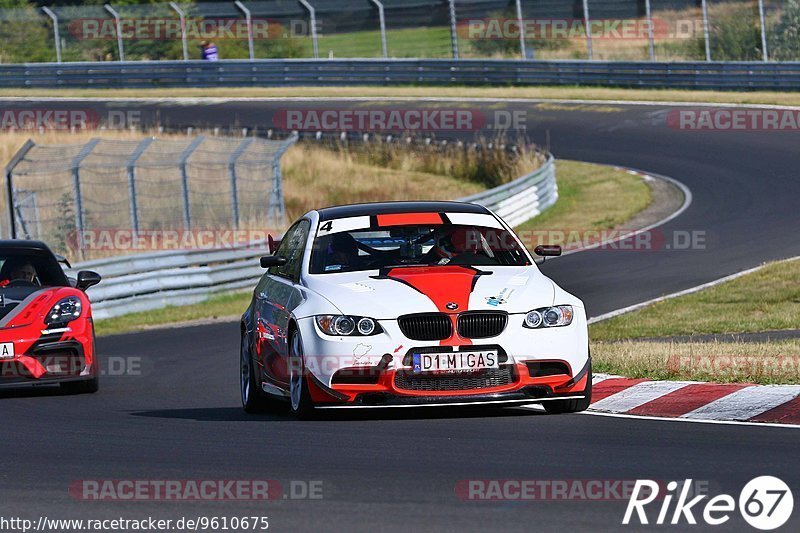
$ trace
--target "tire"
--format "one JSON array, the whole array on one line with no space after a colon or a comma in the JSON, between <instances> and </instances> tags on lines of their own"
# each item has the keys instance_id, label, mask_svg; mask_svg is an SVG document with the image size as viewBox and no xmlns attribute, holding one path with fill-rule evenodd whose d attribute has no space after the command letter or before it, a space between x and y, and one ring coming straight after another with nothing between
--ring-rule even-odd
<instances>
[{"instance_id":1,"label":"tire","mask_svg":"<svg viewBox=\"0 0 800 533\"><path fill-rule=\"evenodd\" d=\"M542 403L547 413L552 414L560 414L575 413L585 411L591 405L592 387L592 369L590 364L587 375L587 385L583 392L586 397L578 399L546 401Z\"/></svg>"},{"instance_id":2,"label":"tire","mask_svg":"<svg viewBox=\"0 0 800 533\"><path fill-rule=\"evenodd\" d=\"M99 391L99 364L96 353L94 355L95 358L92 365L93 376L89 379L84 380L63 382L59 384L61 390L68 394L92 394Z\"/></svg>"},{"instance_id":3,"label":"tire","mask_svg":"<svg viewBox=\"0 0 800 533\"><path fill-rule=\"evenodd\" d=\"M244 411L249 414L262 413L268 411L272 406L272 402L268 396L261 390L260 384L256 378L255 366L247 348L248 339L244 331L241 335L240 350L240 388L241 400Z\"/></svg>"},{"instance_id":4,"label":"tire","mask_svg":"<svg viewBox=\"0 0 800 533\"><path fill-rule=\"evenodd\" d=\"M304 361L302 340L299 332L295 330L291 334L289 342L289 355L288 359L290 380L290 413L294 416L300 419L310 419L314 417L315 412L313 400L311 398L306 375Z\"/></svg>"}]
</instances>

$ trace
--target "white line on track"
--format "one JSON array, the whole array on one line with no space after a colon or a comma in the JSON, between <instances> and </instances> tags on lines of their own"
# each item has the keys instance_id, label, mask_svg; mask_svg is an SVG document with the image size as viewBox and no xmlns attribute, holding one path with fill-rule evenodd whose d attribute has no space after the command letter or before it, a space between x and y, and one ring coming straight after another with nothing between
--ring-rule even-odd
<instances>
[{"instance_id":1,"label":"white line on track","mask_svg":"<svg viewBox=\"0 0 800 533\"><path fill-rule=\"evenodd\" d=\"M675 391L685 387L691 382L679 381L646 381L632 386L596 402L591 405L591 409L597 411L622 412L626 412Z\"/></svg>"},{"instance_id":2,"label":"white line on track","mask_svg":"<svg viewBox=\"0 0 800 533\"><path fill-rule=\"evenodd\" d=\"M635 415L616 413L612 413L589 411L585 411L578 414L584 415L634 419L641 420L647 420L667 422L680 422L708 424L737 425L757 427L783 428L800 429L800 425L794 424L768 423L726 420L695 419L676 417L678 418Z\"/></svg>"},{"instance_id":3,"label":"white line on track","mask_svg":"<svg viewBox=\"0 0 800 533\"><path fill-rule=\"evenodd\" d=\"M702 406L680 417L686 419L701 420L728 420L745 421L792 400L800 394L800 385L791 386L787 385L779 386L757 386L744 388Z\"/></svg>"},{"instance_id":4,"label":"white line on track","mask_svg":"<svg viewBox=\"0 0 800 533\"><path fill-rule=\"evenodd\" d=\"M656 179L660 179L671 183L680 189L684 196L684 200L680 208L666 217L654 223L639 229L628 232L612 239L601 241L592 245L573 250L569 250L563 253L560 257L566 256L594 249L627 239L631 237L651 230L665 224L670 221L676 218L686 211L692 203L693 197L690 189L683 183L673 178L657 174L642 171L635 169L613 165L604 165L600 164L600 166L606 166L615 168L637 174L645 178Z\"/></svg>"},{"instance_id":5,"label":"white line on track","mask_svg":"<svg viewBox=\"0 0 800 533\"><path fill-rule=\"evenodd\" d=\"M589 319L588 322L590 324L605 320L630 312L634 311L658 302L694 293L738 278L758 271L769 265L766 263L755 267L739 272L687 289L659 297L606 313ZM780 263L799 260L799 256L776 261Z\"/></svg>"},{"instance_id":6,"label":"white line on track","mask_svg":"<svg viewBox=\"0 0 800 533\"><path fill-rule=\"evenodd\" d=\"M593 385L596 385L601 382L607 379L614 378L618 378L623 376L610 375L608 374L593 374L592 379Z\"/></svg>"}]
</instances>

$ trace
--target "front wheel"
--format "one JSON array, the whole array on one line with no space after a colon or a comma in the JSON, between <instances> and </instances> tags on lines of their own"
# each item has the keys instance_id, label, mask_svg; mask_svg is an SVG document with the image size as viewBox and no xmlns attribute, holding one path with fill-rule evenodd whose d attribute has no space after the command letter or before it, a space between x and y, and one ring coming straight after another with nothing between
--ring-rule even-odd
<instances>
[{"instance_id":1,"label":"front wheel","mask_svg":"<svg viewBox=\"0 0 800 533\"><path fill-rule=\"evenodd\" d=\"M305 373L302 340L299 331L294 331L291 336L289 347L289 359L288 357L290 380L290 413L300 419L311 418L314 412L314 404L311 398Z\"/></svg>"},{"instance_id":2,"label":"front wheel","mask_svg":"<svg viewBox=\"0 0 800 533\"><path fill-rule=\"evenodd\" d=\"M258 381L252 359L249 354L247 336L244 332L241 336L240 359L240 386L242 406L245 412L250 413L260 413L268 410L271 406L270 401L262 390Z\"/></svg>"},{"instance_id":3,"label":"front wheel","mask_svg":"<svg viewBox=\"0 0 800 533\"><path fill-rule=\"evenodd\" d=\"M60 383L60 388L67 394L90 394L98 392L99 388L99 377L96 376L87 380L64 382Z\"/></svg>"},{"instance_id":4,"label":"front wheel","mask_svg":"<svg viewBox=\"0 0 800 533\"><path fill-rule=\"evenodd\" d=\"M68 394L92 394L99 391L100 372L99 363L96 352L93 354L92 373L92 378L84 380L63 382L59 384L61 390Z\"/></svg>"},{"instance_id":5,"label":"front wheel","mask_svg":"<svg viewBox=\"0 0 800 533\"><path fill-rule=\"evenodd\" d=\"M587 374L587 383L583 392L584 398L565 400L558 400L542 402L546 411L551 414L558 414L575 413L585 411L591 405L592 387L592 370L590 365Z\"/></svg>"}]
</instances>

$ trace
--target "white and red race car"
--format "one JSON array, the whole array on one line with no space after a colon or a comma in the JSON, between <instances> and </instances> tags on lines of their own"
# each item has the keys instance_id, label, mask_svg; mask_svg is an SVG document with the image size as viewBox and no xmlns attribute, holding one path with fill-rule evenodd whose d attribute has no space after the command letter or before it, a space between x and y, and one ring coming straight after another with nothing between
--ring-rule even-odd
<instances>
[{"instance_id":1,"label":"white and red race car","mask_svg":"<svg viewBox=\"0 0 800 533\"><path fill-rule=\"evenodd\" d=\"M324 208L307 213L290 227L272 255L261 258L261 265L268 270L255 288L253 298L241 321L241 398L246 412L262 411L277 399L288 400L292 413L303 417L318 408L464 404L506 404L540 403L551 413L584 411L590 403L592 376L584 304L543 275L520 240L505 222L481 205L452 202L389 202ZM559 247L536 247L538 255L560 255Z\"/></svg>"}]
</instances>

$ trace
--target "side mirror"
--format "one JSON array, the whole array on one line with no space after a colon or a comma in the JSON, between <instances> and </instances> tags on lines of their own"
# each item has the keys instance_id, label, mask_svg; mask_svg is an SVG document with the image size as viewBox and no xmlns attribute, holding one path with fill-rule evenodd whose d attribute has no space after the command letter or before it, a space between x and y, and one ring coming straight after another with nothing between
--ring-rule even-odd
<instances>
[{"instance_id":1,"label":"side mirror","mask_svg":"<svg viewBox=\"0 0 800 533\"><path fill-rule=\"evenodd\" d=\"M271 256L264 256L260 258L260 266L265 269L268 268L280 266L286 264L287 260L285 257L277 256L269 255Z\"/></svg>"},{"instance_id":2,"label":"side mirror","mask_svg":"<svg viewBox=\"0 0 800 533\"><path fill-rule=\"evenodd\" d=\"M562 249L560 245L539 245L535 247L534 252L537 255L544 257L554 257L562 255Z\"/></svg>"},{"instance_id":3,"label":"side mirror","mask_svg":"<svg viewBox=\"0 0 800 533\"><path fill-rule=\"evenodd\" d=\"M93 286L101 282L102 278L98 273L91 271L79 271L78 273L76 287L77 288L84 291Z\"/></svg>"}]
</instances>

